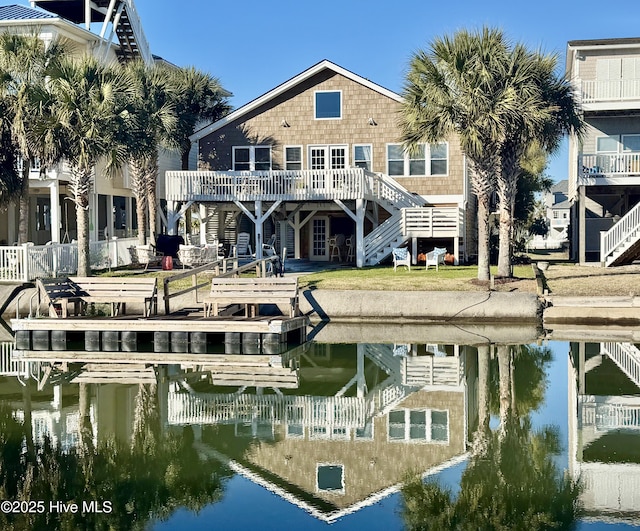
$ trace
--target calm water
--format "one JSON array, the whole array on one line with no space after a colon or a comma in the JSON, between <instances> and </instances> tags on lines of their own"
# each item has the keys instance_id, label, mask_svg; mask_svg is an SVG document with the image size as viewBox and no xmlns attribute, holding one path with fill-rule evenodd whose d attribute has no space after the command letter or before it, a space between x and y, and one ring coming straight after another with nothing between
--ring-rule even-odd
<instances>
[{"instance_id":1,"label":"calm water","mask_svg":"<svg viewBox=\"0 0 640 531\"><path fill-rule=\"evenodd\" d=\"M11 504L2 506L0 529L108 528L123 529L335 529L395 530L430 521L433 530L464 522L482 529L499 521L508 528L542 529L541 517L562 521L561 527L585 530L640 527L640 384L637 380L640 352L632 343L551 342L519 345L430 343L427 330L422 341L412 333L412 343L310 343L279 356L246 356L224 364L204 355L201 365L75 364L11 363L9 348L4 349L0 382L0 487ZM580 506L579 519L572 524L573 506Z\"/></svg>"}]
</instances>

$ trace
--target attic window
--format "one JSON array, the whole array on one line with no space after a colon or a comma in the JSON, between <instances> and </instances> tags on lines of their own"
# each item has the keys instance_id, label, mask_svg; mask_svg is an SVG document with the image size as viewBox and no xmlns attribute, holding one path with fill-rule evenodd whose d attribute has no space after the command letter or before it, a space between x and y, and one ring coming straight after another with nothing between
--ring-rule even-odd
<instances>
[{"instance_id":1,"label":"attic window","mask_svg":"<svg viewBox=\"0 0 640 531\"><path fill-rule=\"evenodd\" d=\"M319 91L315 93L315 119L340 119L342 107L341 102L341 91Z\"/></svg>"}]
</instances>

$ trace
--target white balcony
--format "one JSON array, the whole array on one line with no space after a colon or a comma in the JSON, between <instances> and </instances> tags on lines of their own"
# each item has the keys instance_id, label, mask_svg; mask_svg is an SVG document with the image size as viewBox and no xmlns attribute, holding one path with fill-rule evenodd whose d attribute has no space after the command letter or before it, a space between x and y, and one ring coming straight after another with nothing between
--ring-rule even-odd
<instances>
[{"instance_id":1,"label":"white balcony","mask_svg":"<svg viewBox=\"0 0 640 531\"><path fill-rule=\"evenodd\" d=\"M584 154L579 157L578 166L581 170L578 180L578 184L587 186L602 185L621 185L640 184L640 153L635 152L633 153L605 154Z\"/></svg>"},{"instance_id":2,"label":"white balcony","mask_svg":"<svg viewBox=\"0 0 640 531\"><path fill-rule=\"evenodd\" d=\"M615 80L578 80L583 110L588 111L640 109L640 79L619 79Z\"/></svg>"}]
</instances>

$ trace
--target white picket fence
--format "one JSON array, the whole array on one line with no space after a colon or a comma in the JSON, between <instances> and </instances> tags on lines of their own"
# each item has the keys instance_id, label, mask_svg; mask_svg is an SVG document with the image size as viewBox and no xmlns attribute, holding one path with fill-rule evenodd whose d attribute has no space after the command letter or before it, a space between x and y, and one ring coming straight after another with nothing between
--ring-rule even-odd
<instances>
[{"instance_id":1,"label":"white picket fence","mask_svg":"<svg viewBox=\"0 0 640 531\"><path fill-rule=\"evenodd\" d=\"M37 246L30 243L18 246L0 246L0 282L28 282L37 278L52 277L63 275L73 274L77 272L78 255L77 242L63 244L55 243ZM131 260L128 248L137 244L137 238L114 238L110 240L95 241L90 243L90 253L89 260L91 269L106 269L130 264Z\"/></svg>"}]
</instances>

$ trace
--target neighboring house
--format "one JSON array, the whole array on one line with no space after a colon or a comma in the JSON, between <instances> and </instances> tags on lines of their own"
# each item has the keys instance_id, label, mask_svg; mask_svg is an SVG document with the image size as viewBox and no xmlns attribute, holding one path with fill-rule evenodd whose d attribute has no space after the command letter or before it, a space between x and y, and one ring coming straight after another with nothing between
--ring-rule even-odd
<instances>
[{"instance_id":1,"label":"neighboring house","mask_svg":"<svg viewBox=\"0 0 640 531\"><path fill-rule=\"evenodd\" d=\"M31 2L32 8L19 5L0 6L0 32L7 31L30 33L37 31L45 41L58 37L69 41L73 52L79 55L89 53L106 62L140 57L148 62L161 59L152 57L132 0L45 0ZM71 241L77 237L75 207L68 198L69 167L64 163L41 174L39 167L31 168L29 188L30 198L30 240L36 244ZM102 165L98 163L90 196L90 241L115 237L133 236L136 227L135 204L126 166L116 177L110 179L105 176ZM0 243L11 244L17 241L18 207L12 203L6 211L0 213ZM160 163L160 175L168 169L180 169L180 156L162 153ZM100 23L100 34L93 33L86 17L88 13L93 24ZM164 197L163 179L159 179L158 197ZM119 43L111 42L116 35Z\"/></svg>"},{"instance_id":2,"label":"neighboring house","mask_svg":"<svg viewBox=\"0 0 640 531\"><path fill-rule=\"evenodd\" d=\"M546 209L547 222L549 229L548 238L553 240L568 239L567 231L570 224L570 217L571 203L568 199L568 181L565 179L554 184L544 197Z\"/></svg>"},{"instance_id":3,"label":"neighboring house","mask_svg":"<svg viewBox=\"0 0 640 531\"><path fill-rule=\"evenodd\" d=\"M581 479L580 499L585 517L595 523L604 522L608 525L637 523L640 503L640 460L636 449L640 447L640 433L639 398L640 380L636 368L640 353L638 346L628 342L609 342L597 343L571 342L570 347L570 357L573 370L568 370L569 408L569 427L568 440L570 477Z\"/></svg>"},{"instance_id":4,"label":"neighboring house","mask_svg":"<svg viewBox=\"0 0 640 531\"><path fill-rule=\"evenodd\" d=\"M439 143L423 144L415 154L404 153L399 140L398 113L402 101L400 96L325 59L225 117L201 129L191 139L198 145L201 171L195 172L168 172L167 177L167 195L170 227L192 204L199 204L204 227L201 239L234 241L238 232L252 233L252 248L260 252L261 244L275 234L278 249L286 248L290 256L313 260L350 259L348 245L343 245L338 254L331 244L334 236L352 243L351 250L357 266L376 264L390 254L392 248L410 242L414 259L418 251L429 251L435 246L445 247L461 262L474 253L475 238L470 236L473 226L465 221L475 219L473 209L467 209L470 199L465 158L455 137Z\"/></svg>"},{"instance_id":5,"label":"neighboring house","mask_svg":"<svg viewBox=\"0 0 640 531\"><path fill-rule=\"evenodd\" d=\"M571 236L574 259L580 262L601 262L607 266L630 263L640 257L640 38L569 41L567 52L567 73L573 80L580 95L584 119L587 125L582 141L572 138L569 147L569 198L574 204Z\"/></svg>"}]
</instances>

